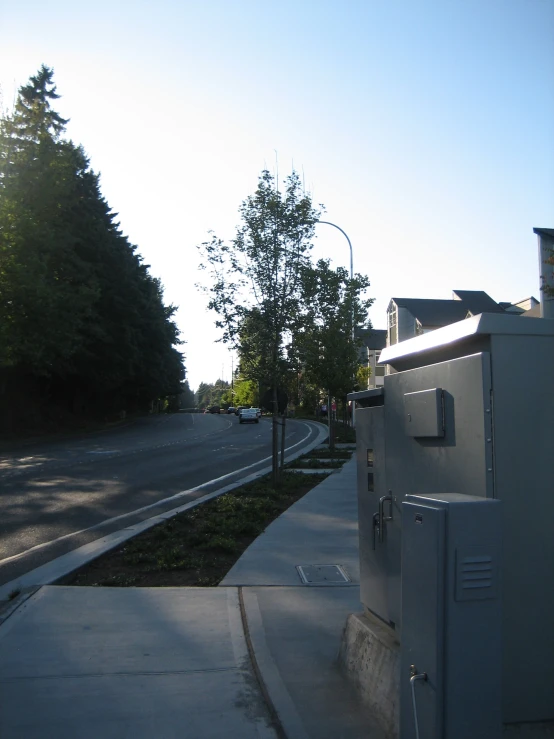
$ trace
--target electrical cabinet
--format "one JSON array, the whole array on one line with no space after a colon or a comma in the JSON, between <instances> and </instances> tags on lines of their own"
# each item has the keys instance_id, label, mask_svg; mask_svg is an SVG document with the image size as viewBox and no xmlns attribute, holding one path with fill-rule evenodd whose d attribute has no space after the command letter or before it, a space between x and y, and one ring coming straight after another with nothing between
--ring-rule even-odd
<instances>
[{"instance_id":1,"label":"electrical cabinet","mask_svg":"<svg viewBox=\"0 0 554 739\"><path fill-rule=\"evenodd\" d=\"M503 314L482 314L383 349L380 362L390 365L378 403L373 390L349 395L361 407L357 412L358 495L360 503L361 598L363 605L394 628L402 645L405 624L402 603L402 507L407 495L427 496L446 492L502 501L502 527L505 539L502 558L503 580L503 721L507 723L554 720L554 584L554 486L551 461L554 450L554 393L550 384L554 359L554 321ZM368 491L368 449L372 449L374 490Z\"/></svg>"},{"instance_id":2,"label":"electrical cabinet","mask_svg":"<svg viewBox=\"0 0 554 739\"><path fill-rule=\"evenodd\" d=\"M391 570L393 563L388 561L390 557L388 547L384 546L385 526L380 520L380 514L386 503L389 508L391 503L385 500L387 493L385 470L386 457L385 452L384 417L384 408L382 404L382 389L375 389L366 395L371 407L362 408L357 411L357 465L359 530L370 534L360 537L360 582L361 602L375 614L388 623L394 626L395 613L390 604L394 601L394 593L391 594L392 582L386 575Z\"/></svg>"},{"instance_id":3,"label":"electrical cabinet","mask_svg":"<svg viewBox=\"0 0 554 739\"><path fill-rule=\"evenodd\" d=\"M496 500L457 494L437 494L424 496L408 495L402 506L402 621L400 739L500 739L502 731L501 688L501 503Z\"/></svg>"}]
</instances>

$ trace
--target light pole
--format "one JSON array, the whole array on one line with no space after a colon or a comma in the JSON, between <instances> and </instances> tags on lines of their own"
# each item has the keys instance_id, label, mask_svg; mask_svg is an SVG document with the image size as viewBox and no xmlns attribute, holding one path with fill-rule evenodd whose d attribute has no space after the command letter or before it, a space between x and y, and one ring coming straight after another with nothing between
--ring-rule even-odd
<instances>
[{"instance_id":1,"label":"light pole","mask_svg":"<svg viewBox=\"0 0 554 739\"><path fill-rule=\"evenodd\" d=\"M353 248L350 239L344 230L335 223L320 220L318 223L329 225L340 231L346 239L348 243L350 251L350 279L353 280ZM352 341L354 344L355 338L354 309L353 298L352 300L351 309L351 333ZM352 426L355 427L355 403L353 400L352 407ZM330 418L331 409L328 408L328 413Z\"/></svg>"},{"instance_id":2,"label":"light pole","mask_svg":"<svg viewBox=\"0 0 554 739\"><path fill-rule=\"evenodd\" d=\"M353 280L353 251L351 242L348 236L344 230L334 223L320 220L318 223L329 225L334 227L340 231L344 235L347 240L349 246L350 252L350 279Z\"/></svg>"}]
</instances>

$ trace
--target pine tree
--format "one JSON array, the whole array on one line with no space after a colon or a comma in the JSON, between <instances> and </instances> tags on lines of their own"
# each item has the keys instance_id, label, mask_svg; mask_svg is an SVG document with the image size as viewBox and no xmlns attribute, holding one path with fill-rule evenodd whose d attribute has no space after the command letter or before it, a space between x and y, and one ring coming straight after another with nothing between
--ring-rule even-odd
<instances>
[{"instance_id":1,"label":"pine tree","mask_svg":"<svg viewBox=\"0 0 554 739\"><path fill-rule=\"evenodd\" d=\"M121 231L115 215L101 194L98 175L93 172L82 148L63 138L67 121L52 109L52 102L58 98L51 70L44 66L20 90L13 114L0 121L0 403L6 400L8 380L15 376L39 387L42 395L75 410L100 412L147 407L152 399L180 392L184 372L177 328L173 320L176 307L164 305L162 284L150 275L147 266Z\"/></svg>"}]
</instances>

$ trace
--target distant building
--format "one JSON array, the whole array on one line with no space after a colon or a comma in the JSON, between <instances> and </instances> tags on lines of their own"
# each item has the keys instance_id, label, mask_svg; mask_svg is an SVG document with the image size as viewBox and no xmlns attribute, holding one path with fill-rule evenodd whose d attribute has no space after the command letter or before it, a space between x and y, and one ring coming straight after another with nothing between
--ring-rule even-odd
<instances>
[{"instance_id":1,"label":"distant building","mask_svg":"<svg viewBox=\"0 0 554 739\"><path fill-rule=\"evenodd\" d=\"M363 344L360 350L359 362L365 366L369 367L371 371L369 376L367 389L371 389L384 385L385 366L378 366L381 350L387 346L387 330L371 329L357 331L357 337L361 339Z\"/></svg>"},{"instance_id":2,"label":"distant building","mask_svg":"<svg viewBox=\"0 0 554 739\"><path fill-rule=\"evenodd\" d=\"M539 303L533 296L515 303L504 302L498 303L483 291L454 290L452 300L403 298L391 298L387 311L387 347L419 335L481 313L514 313L525 316L538 315Z\"/></svg>"}]
</instances>

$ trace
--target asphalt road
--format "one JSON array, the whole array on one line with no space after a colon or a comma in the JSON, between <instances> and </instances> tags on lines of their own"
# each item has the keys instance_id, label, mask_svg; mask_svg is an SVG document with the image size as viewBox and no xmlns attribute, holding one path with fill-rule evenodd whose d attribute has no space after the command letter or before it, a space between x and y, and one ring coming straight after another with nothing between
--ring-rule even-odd
<instances>
[{"instance_id":1,"label":"asphalt road","mask_svg":"<svg viewBox=\"0 0 554 739\"><path fill-rule=\"evenodd\" d=\"M181 414L141 418L131 424L108 431L0 450L0 585L56 557L113 531L177 506L268 465L271 452L271 422L262 418L259 424L240 424L234 415ZM287 424L286 447L300 449L314 438L317 427L306 422L290 420ZM166 499L181 494L177 502Z\"/></svg>"}]
</instances>

